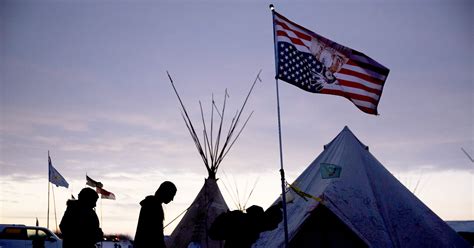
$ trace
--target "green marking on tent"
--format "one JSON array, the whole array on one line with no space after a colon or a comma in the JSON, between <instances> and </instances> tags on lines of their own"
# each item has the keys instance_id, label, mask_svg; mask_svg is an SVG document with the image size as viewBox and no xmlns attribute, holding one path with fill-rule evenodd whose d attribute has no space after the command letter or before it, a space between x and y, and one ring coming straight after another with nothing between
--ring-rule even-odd
<instances>
[{"instance_id":1,"label":"green marking on tent","mask_svg":"<svg viewBox=\"0 0 474 248\"><path fill-rule=\"evenodd\" d=\"M342 170L342 167L341 167L337 165L326 163L321 163L320 169L322 178L325 179L335 178L339 178Z\"/></svg>"}]
</instances>

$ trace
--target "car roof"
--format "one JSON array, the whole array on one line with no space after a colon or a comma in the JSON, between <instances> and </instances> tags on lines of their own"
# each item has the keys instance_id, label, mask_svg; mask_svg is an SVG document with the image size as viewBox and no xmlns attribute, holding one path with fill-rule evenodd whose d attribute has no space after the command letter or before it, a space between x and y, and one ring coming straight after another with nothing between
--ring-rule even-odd
<instances>
[{"instance_id":1,"label":"car roof","mask_svg":"<svg viewBox=\"0 0 474 248\"><path fill-rule=\"evenodd\" d=\"M0 231L4 230L2 229L13 227L17 227L27 229L42 229L51 231L49 229L45 227L35 226L27 226L23 224L0 224Z\"/></svg>"},{"instance_id":2,"label":"car roof","mask_svg":"<svg viewBox=\"0 0 474 248\"><path fill-rule=\"evenodd\" d=\"M25 225L19 224L0 224L0 231L1 231L7 227L25 227Z\"/></svg>"}]
</instances>

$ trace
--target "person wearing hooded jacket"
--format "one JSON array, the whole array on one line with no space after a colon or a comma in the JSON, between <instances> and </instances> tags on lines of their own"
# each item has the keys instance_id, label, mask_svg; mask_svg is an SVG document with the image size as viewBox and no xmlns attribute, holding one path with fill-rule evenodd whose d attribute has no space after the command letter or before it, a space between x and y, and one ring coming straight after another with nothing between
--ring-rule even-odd
<instances>
[{"instance_id":1,"label":"person wearing hooded jacket","mask_svg":"<svg viewBox=\"0 0 474 248\"><path fill-rule=\"evenodd\" d=\"M164 214L162 204L167 204L173 200L177 190L176 186L171 182L165 181L160 186L154 195L150 195L140 202L141 207L134 242L134 248L165 248L166 246L164 240L163 226Z\"/></svg>"},{"instance_id":2,"label":"person wearing hooded jacket","mask_svg":"<svg viewBox=\"0 0 474 248\"><path fill-rule=\"evenodd\" d=\"M95 248L95 244L103 239L103 233L99 225L99 221L97 215L94 210L99 195L91 188L83 188L78 195L78 200L67 200L67 208L59 226L63 236L63 248Z\"/></svg>"}]
</instances>

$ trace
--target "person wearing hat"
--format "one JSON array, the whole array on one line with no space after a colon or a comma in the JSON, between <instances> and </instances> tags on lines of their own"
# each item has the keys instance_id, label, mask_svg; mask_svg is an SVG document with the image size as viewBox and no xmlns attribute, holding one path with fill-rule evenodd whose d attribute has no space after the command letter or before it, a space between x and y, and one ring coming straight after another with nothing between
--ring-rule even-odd
<instances>
[{"instance_id":1,"label":"person wearing hat","mask_svg":"<svg viewBox=\"0 0 474 248\"><path fill-rule=\"evenodd\" d=\"M167 204L173 200L177 190L176 186L171 182L165 181L160 186L154 195L150 195L140 202L141 207L134 242L134 248L165 248L166 246L164 240L163 226L164 214L162 204Z\"/></svg>"},{"instance_id":2,"label":"person wearing hat","mask_svg":"<svg viewBox=\"0 0 474 248\"><path fill-rule=\"evenodd\" d=\"M67 208L62 219L59 227L63 236L63 248L95 248L95 244L103 239L103 233L99 225L99 220L94 210L99 195L91 188L83 188L78 195L78 200L67 200Z\"/></svg>"}]
</instances>

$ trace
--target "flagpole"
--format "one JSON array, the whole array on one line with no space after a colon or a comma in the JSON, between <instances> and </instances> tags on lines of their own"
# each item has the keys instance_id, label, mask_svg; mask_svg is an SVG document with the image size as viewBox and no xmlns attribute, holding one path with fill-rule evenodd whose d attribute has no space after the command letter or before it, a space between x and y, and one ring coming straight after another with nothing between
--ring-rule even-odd
<instances>
[{"instance_id":1,"label":"flagpole","mask_svg":"<svg viewBox=\"0 0 474 248\"><path fill-rule=\"evenodd\" d=\"M103 207L102 202L102 197L100 197L100 213L101 217L100 224L100 228L104 227L103 226L103 220L102 205ZM101 240L101 247L103 247L103 237Z\"/></svg>"},{"instance_id":2,"label":"flagpole","mask_svg":"<svg viewBox=\"0 0 474 248\"><path fill-rule=\"evenodd\" d=\"M101 220L100 223L101 221L100 226L101 228L103 225L103 216L102 207L103 209L102 205L103 207L102 202L102 198L101 196L100 203L100 209Z\"/></svg>"},{"instance_id":3,"label":"flagpole","mask_svg":"<svg viewBox=\"0 0 474 248\"><path fill-rule=\"evenodd\" d=\"M57 216L56 206L55 202L55 198L54 187L52 187L53 203L54 208L55 220L55 229L56 227L55 231L57 232L58 231Z\"/></svg>"},{"instance_id":4,"label":"flagpole","mask_svg":"<svg viewBox=\"0 0 474 248\"><path fill-rule=\"evenodd\" d=\"M47 227L49 230L49 212L50 208L49 210L50 204L50 183L48 179L48 200L47 215Z\"/></svg>"},{"instance_id":5,"label":"flagpole","mask_svg":"<svg viewBox=\"0 0 474 248\"><path fill-rule=\"evenodd\" d=\"M48 151L48 199L47 203L48 201L47 212L47 227L49 230L49 215L50 199L50 177L49 179L50 171L49 159L50 161L49 149Z\"/></svg>"},{"instance_id":6,"label":"flagpole","mask_svg":"<svg viewBox=\"0 0 474 248\"><path fill-rule=\"evenodd\" d=\"M286 201L286 191L285 193L286 185L285 174L283 164L282 138L281 131L281 118L280 111L279 90L278 79L279 78L275 77L276 86L277 104L278 125L279 139L280 163L281 186L282 188L282 203L284 222L285 246L287 248L289 247L288 226L287 214ZM272 23L273 29L274 45L275 59L277 59L277 47L275 31L275 25ZM275 10L273 4L270 4L269 7L272 12L272 18ZM277 65L277 61L275 61L275 73L277 73Z\"/></svg>"}]
</instances>

